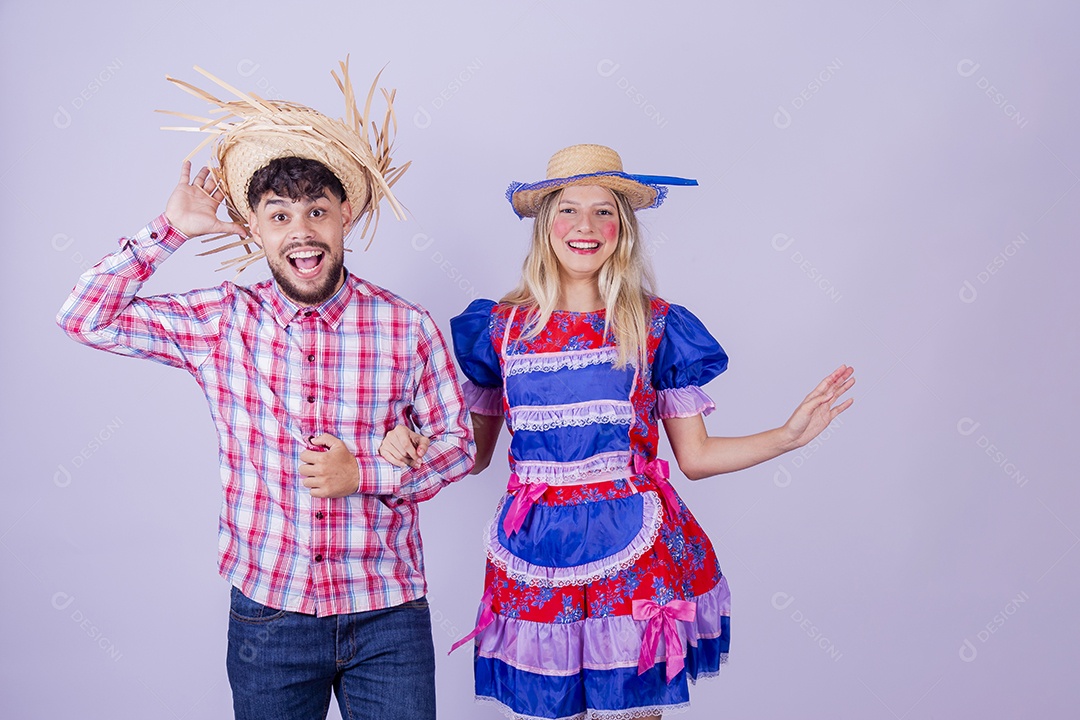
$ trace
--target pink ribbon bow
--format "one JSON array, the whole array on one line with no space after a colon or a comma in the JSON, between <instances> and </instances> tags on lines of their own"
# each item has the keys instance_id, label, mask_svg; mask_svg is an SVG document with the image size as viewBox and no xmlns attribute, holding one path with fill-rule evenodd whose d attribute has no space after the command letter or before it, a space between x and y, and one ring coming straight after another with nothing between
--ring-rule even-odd
<instances>
[{"instance_id":1,"label":"pink ribbon bow","mask_svg":"<svg viewBox=\"0 0 1080 720\"><path fill-rule=\"evenodd\" d=\"M548 487L546 483L527 484L521 483L517 474L511 474L507 488L507 493L516 493L503 523L504 530L508 536L520 530L532 506Z\"/></svg>"},{"instance_id":2,"label":"pink ribbon bow","mask_svg":"<svg viewBox=\"0 0 1080 720\"><path fill-rule=\"evenodd\" d=\"M677 620L692 621L696 618L696 603L684 600L673 600L662 606L651 600L635 599L632 603L632 615L634 619L648 621L639 657L638 670L639 675L654 666L661 632L665 640L666 679L668 683L683 669L685 651L680 640L677 628Z\"/></svg>"},{"instance_id":3,"label":"pink ribbon bow","mask_svg":"<svg viewBox=\"0 0 1080 720\"><path fill-rule=\"evenodd\" d=\"M669 481L669 462L658 458L646 463L642 455L633 455L634 474L644 475L655 483L672 517L676 516L679 510L679 500Z\"/></svg>"},{"instance_id":4,"label":"pink ribbon bow","mask_svg":"<svg viewBox=\"0 0 1080 720\"><path fill-rule=\"evenodd\" d=\"M495 616L491 608L494 592L492 588L488 587L483 596L481 602L481 611L475 628L467 635L453 644L448 652L448 655L461 646L475 638L485 630L494 620Z\"/></svg>"}]
</instances>

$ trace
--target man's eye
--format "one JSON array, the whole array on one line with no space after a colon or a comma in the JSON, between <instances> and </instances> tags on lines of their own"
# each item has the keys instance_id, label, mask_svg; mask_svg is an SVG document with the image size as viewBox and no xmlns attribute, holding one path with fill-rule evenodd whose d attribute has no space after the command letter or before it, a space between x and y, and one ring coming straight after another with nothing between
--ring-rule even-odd
<instances>
[{"instance_id":1,"label":"man's eye","mask_svg":"<svg viewBox=\"0 0 1080 720\"><path fill-rule=\"evenodd\" d=\"M281 222L287 219L286 215L282 213L278 213L273 216L273 220L278 221L276 222Z\"/></svg>"},{"instance_id":2,"label":"man's eye","mask_svg":"<svg viewBox=\"0 0 1080 720\"><path fill-rule=\"evenodd\" d=\"M311 216L314 217L319 217L325 214L325 211L324 211L320 209L313 209L311 212Z\"/></svg>"}]
</instances>

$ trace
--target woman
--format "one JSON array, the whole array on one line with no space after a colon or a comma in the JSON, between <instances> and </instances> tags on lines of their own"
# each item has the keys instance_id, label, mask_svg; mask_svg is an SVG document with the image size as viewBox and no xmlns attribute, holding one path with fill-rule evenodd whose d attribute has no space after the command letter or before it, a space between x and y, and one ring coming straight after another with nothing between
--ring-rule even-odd
<instances>
[{"instance_id":1,"label":"woman","mask_svg":"<svg viewBox=\"0 0 1080 720\"><path fill-rule=\"evenodd\" d=\"M688 681L717 673L728 653L730 595L709 539L668 481L668 463L657 457L658 419L662 420L680 470L692 480L746 468L806 444L852 403L836 401L854 384L853 369L842 366L822 381L782 427L742 438L708 437L702 416L715 408L701 387L725 370L728 356L692 313L650 294L650 274L643 257L635 210L659 205L667 193L659 184L697 184L684 179L625 174L617 152L602 146L578 144L553 155L544 182L512 185L507 194L518 215L536 218L520 284L499 303L478 299L451 322L456 356L465 375L477 446L476 474L488 465L504 418L510 430L510 483L486 536L489 557L478 627L463 642L476 637L475 676L477 697L498 703L507 715L520 718L651 717L688 703Z\"/></svg>"}]
</instances>

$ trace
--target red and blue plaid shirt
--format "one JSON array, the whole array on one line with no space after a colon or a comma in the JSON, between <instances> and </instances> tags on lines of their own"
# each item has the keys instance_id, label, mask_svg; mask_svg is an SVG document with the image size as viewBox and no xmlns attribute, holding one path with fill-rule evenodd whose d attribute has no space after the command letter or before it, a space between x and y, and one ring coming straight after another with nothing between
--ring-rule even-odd
<instances>
[{"instance_id":1,"label":"red and blue plaid shirt","mask_svg":"<svg viewBox=\"0 0 1080 720\"><path fill-rule=\"evenodd\" d=\"M300 308L283 296L272 280L245 287L228 282L214 288L142 298L135 295L154 269L186 240L162 215L83 275L57 317L60 325L72 338L91 347L187 369L203 387L220 440L219 454L223 495L219 539L219 572L248 597L272 607L322 616L390 607L423 596L426 592L417 504L470 471L474 450L463 399L442 336L426 310L349 274L339 292L318 307ZM326 432L341 439L356 455L361 479L360 492L336 499L312 498L298 471L307 438ZM386 433L402 422L432 440L421 468L401 470L377 455L378 447Z\"/></svg>"}]
</instances>

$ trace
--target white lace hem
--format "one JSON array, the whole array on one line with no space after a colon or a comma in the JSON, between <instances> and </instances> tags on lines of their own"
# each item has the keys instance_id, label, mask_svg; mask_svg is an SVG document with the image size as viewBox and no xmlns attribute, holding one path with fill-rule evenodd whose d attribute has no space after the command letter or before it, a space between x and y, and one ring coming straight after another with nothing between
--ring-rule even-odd
<instances>
[{"instance_id":1,"label":"white lace hem","mask_svg":"<svg viewBox=\"0 0 1080 720\"><path fill-rule=\"evenodd\" d=\"M488 548L488 558L512 579L533 586L560 587L593 583L633 566L654 544L663 521L662 502L655 491L645 491L640 494L643 500L642 525L635 537L621 550L601 559L570 567L546 567L531 563L511 553L499 540L498 525L504 504L510 496L504 496L485 532Z\"/></svg>"}]
</instances>

